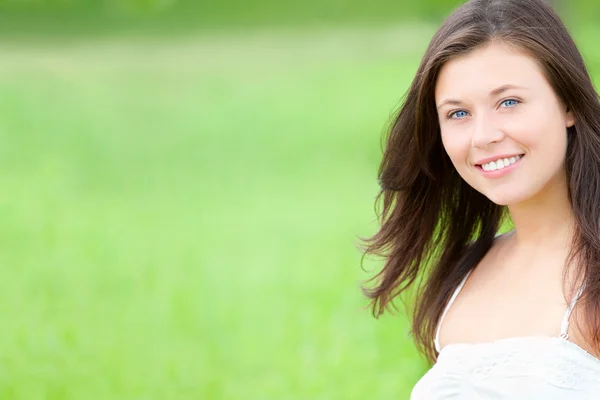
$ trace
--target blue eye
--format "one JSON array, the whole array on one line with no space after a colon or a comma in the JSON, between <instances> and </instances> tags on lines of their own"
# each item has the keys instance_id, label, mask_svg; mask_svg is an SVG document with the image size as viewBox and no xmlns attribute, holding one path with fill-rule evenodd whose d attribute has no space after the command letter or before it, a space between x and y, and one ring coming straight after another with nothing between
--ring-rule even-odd
<instances>
[{"instance_id":1,"label":"blue eye","mask_svg":"<svg viewBox=\"0 0 600 400\"><path fill-rule=\"evenodd\" d=\"M451 113L448 115L448 118L459 119L461 119L467 116L467 112L463 110L459 110Z\"/></svg>"},{"instance_id":2,"label":"blue eye","mask_svg":"<svg viewBox=\"0 0 600 400\"><path fill-rule=\"evenodd\" d=\"M506 99L508 100L504 100L501 104L501 106L504 106L505 108L510 107L512 107L518 104L519 103L517 100L513 99Z\"/></svg>"}]
</instances>

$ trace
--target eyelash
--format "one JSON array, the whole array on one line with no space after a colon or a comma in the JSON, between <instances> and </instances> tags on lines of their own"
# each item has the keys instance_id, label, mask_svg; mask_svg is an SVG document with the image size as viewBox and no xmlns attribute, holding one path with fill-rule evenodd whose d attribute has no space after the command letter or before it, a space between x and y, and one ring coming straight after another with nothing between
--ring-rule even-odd
<instances>
[{"instance_id":1,"label":"eyelash","mask_svg":"<svg viewBox=\"0 0 600 400\"><path fill-rule=\"evenodd\" d=\"M515 102L516 103L511 106L505 107L506 108L511 108L521 103L519 100L511 98L501 101L503 102L499 103L502 104L506 102L511 101ZM461 118L455 118L453 117L456 113L461 112L467 112L464 110L457 110L455 111L450 112L452 113L447 114L446 119L463 119Z\"/></svg>"}]
</instances>

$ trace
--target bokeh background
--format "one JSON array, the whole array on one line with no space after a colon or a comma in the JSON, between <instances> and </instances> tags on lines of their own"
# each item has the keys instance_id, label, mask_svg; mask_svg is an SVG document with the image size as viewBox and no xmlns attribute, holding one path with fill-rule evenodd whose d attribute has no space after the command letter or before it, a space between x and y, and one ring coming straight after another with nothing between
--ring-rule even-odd
<instances>
[{"instance_id":1,"label":"bokeh background","mask_svg":"<svg viewBox=\"0 0 600 400\"><path fill-rule=\"evenodd\" d=\"M0 282L0 399L405 399L428 365L414 350L404 313L373 319L359 286L381 267L381 260L366 259L362 270L358 239L378 230L374 207L382 136L399 105L428 42L441 20L460 2L454 0L392 1L327 0L295 2L268 0L241 1L143 0L18 0L0 2L0 263L2 270ZM575 37L594 76L600 75L600 52L597 45L600 3L589 1L553 1Z\"/></svg>"}]
</instances>

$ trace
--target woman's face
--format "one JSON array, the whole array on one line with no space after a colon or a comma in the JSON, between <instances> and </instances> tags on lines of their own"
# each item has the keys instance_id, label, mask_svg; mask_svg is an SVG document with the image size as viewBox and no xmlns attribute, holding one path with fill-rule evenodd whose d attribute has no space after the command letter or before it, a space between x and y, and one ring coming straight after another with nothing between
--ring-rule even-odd
<instances>
[{"instance_id":1,"label":"woman's face","mask_svg":"<svg viewBox=\"0 0 600 400\"><path fill-rule=\"evenodd\" d=\"M561 102L547 81L540 67L532 57L500 43L493 43L445 63L440 72L436 83L435 96L443 145L456 170L467 183L497 204L508 205L531 199L556 185L566 185L564 165L567 143L567 128L574 124L574 117Z\"/></svg>"}]
</instances>

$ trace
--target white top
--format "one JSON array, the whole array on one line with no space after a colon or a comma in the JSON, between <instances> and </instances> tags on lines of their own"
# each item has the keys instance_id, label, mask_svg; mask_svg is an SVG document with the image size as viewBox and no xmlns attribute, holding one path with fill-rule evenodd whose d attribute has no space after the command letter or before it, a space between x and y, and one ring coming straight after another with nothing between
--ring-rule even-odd
<instances>
[{"instance_id":1,"label":"white top","mask_svg":"<svg viewBox=\"0 0 600 400\"><path fill-rule=\"evenodd\" d=\"M434 343L439 354L435 365L421 378L412 391L410 400L443 400L458 399L463 400L478 399L495 400L499 399L524 400L536 399L553 400L600 400L600 359L592 355L576 344L568 340L568 328L570 315L583 290L583 285L570 303L563 318L560 337L540 336L516 337L481 343L459 343L449 344L440 350L439 345L439 334L441 325L447 313L469 276L470 271L455 291L447 304L438 324Z\"/></svg>"}]
</instances>

